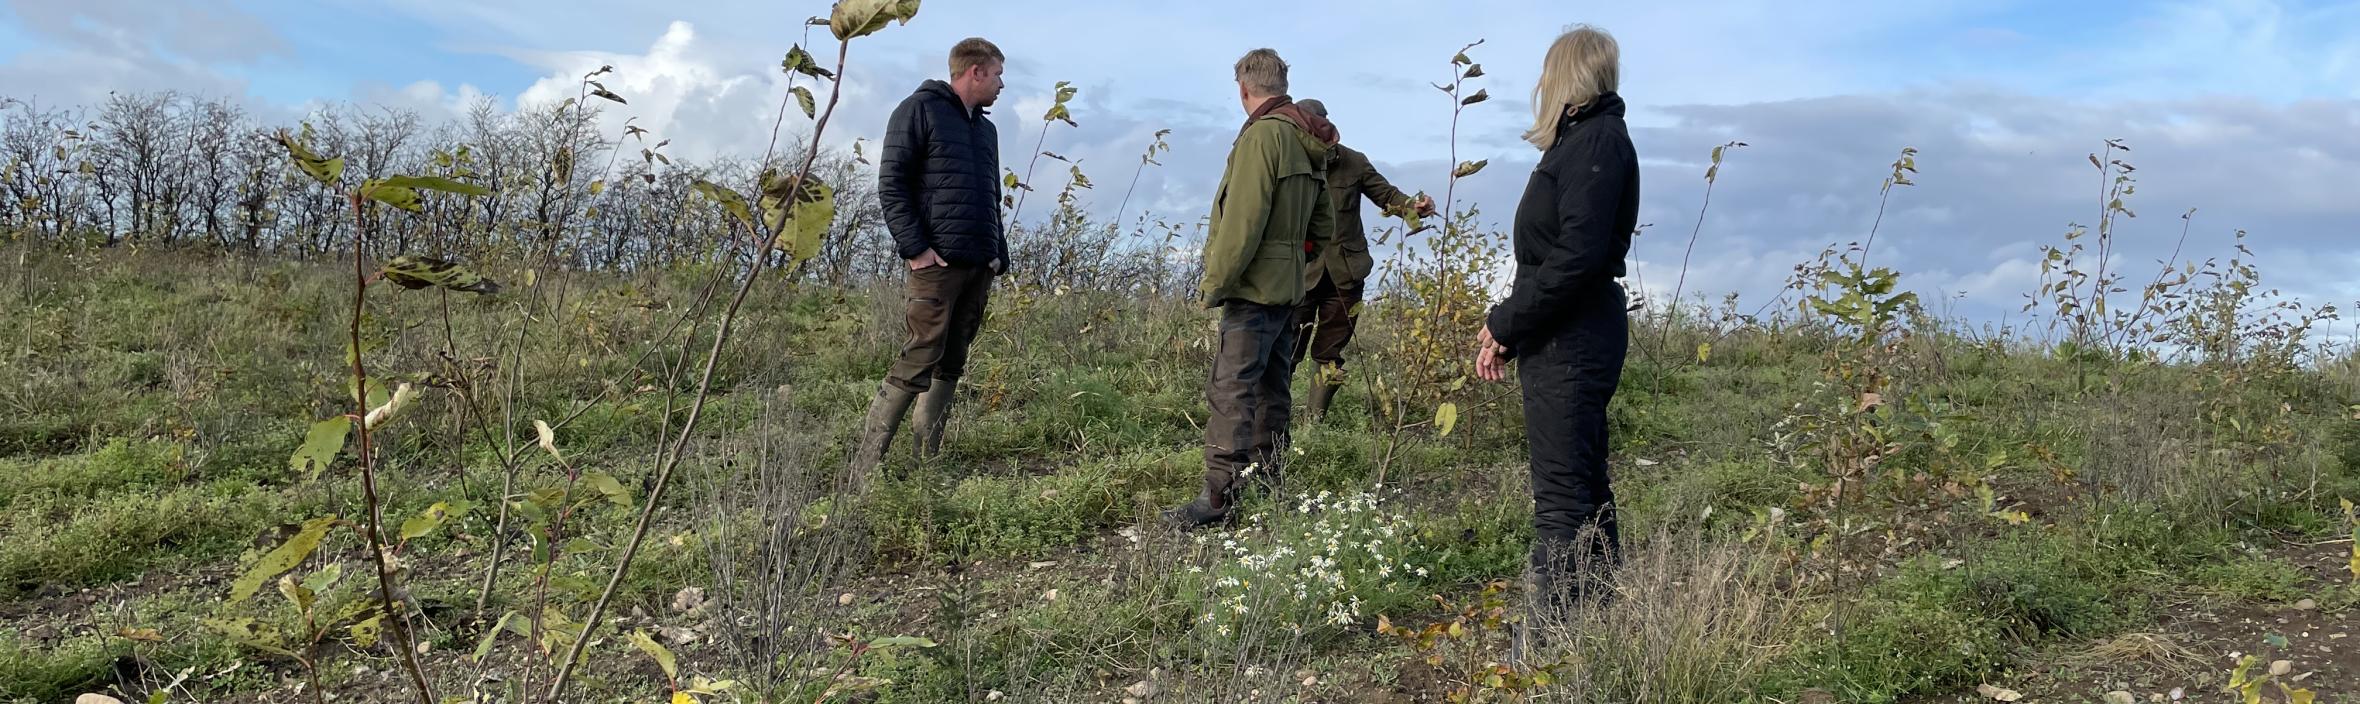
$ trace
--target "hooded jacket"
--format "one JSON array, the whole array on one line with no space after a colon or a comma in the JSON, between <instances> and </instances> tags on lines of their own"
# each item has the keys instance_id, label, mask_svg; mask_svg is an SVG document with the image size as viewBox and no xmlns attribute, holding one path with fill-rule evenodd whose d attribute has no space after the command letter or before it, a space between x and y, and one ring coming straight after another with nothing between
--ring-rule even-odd
<instances>
[{"instance_id":1,"label":"hooded jacket","mask_svg":"<svg viewBox=\"0 0 2360 704\"><path fill-rule=\"evenodd\" d=\"M948 263L980 267L998 259L1008 269L1007 247L1001 221L1001 192L997 130L983 109L969 110L946 81L928 80L894 110L889 120L878 167L878 196L885 221L902 259L915 259L931 248Z\"/></svg>"},{"instance_id":2,"label":"hooded jacket","mask_svg":"<svg viewBox=\"0 0 2360 704\"><path fill-rule=\"evenodd\" d=\"M1205 269L1199 293L1208 308L1236 301L1278 306L1295 306L1305 298L1304 272L1307 258L1328 244L1335 224L1327 184L1327 169L1335 144L1335 129L1324 119L1295 108L1284 96L1270 100L1252 114L1233 146L1212 209L1203 258Z\"/></svg>"}]
</instances>

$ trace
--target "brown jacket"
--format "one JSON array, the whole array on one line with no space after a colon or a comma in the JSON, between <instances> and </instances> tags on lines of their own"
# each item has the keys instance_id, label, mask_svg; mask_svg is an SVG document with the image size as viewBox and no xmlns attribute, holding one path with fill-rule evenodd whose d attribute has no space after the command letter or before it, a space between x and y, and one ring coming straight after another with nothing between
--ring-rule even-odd
<instances>
[{"instance_id":1,"label":"brown jacket","mask_svg":"<svg viewBox=\"0 0 2360 704\"><path fill-rule=\"evenodd\" d=\"M1335 156L1329 165L1327 182L1334 209L1334 246L1327 248L1305 268L1305 289L1315 288L1323 275L1340 287L1361 286L1373 271L1374 262L1363 226L1360 199L1364 197L1381 208L1403 205L1411 200L1410 196L1393 186L1375 170L1365 154L1340 144L1334 147Z\"/></svg>"}]
</instances>

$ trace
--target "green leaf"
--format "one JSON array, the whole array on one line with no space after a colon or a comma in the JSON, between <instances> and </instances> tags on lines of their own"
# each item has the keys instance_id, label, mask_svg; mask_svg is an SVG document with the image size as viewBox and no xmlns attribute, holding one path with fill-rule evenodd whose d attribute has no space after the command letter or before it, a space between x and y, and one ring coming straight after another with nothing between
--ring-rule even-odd
<instances>
[{"instance_id":1,"label":"green leaf","mask_svg":"<svg viewBox=\"0 0 2360 704\"><path fill-rule=\"evenodd\" d=\"M563 552L569 554L582 554L602 551L606 547L585 538L578 537L568 540L563 546Z\"/></svg>"},{"instance_id":2,"label":"green leaf","mask_svg":"<svg viewBox=\"0 0 2360 704\"><path fill-rule=\"evenodd\" d=\"M297 533L263 556L243 575L233 582L230 602L242 602L257 592L264 582L296 566L316 550L329 528L339 521L334 515L310 520L304 523Z\"/></svg>"},{"instance_id":3,"label":"green leaf","mask_svg":"<svg viewBox=\"0 0 2360 704\"><path fill-rule=\"evenodd\" d=\"M1461 162L1454 170L1452 174L1454 178L1463 178L1474 175L1483 169L1487 164L1487 160L1476 160L1478 161Z\"/></svg>"},{"instance_id":4,"label":"green leaf","mask_svg":"<svg viewBox=\"0 0 2360 704\"><path fill-rule=\"evenodd\" d=\"M634 631L628 636L633 645L653 658L670 680L677 681L677 665L673 653L652 639L643 628Z\"/></svg>"},{"instance_id":5,"label":"green leaf","mask_svg":"<svg viewBox=\"0 0 2360 704\"><path fill-rule=\"evenodd\" d=\"M1438 407L1434 421L1438 437L1449 435L1454 428L1458 418L1458 408L1455 403L1445 402Z\"/></svg>"},{"instance_id":6,"label":"green leaf","mask_svg":"<svg viewBox=\"0 0 2360 704\"><path fill-rule=\"evenodd\" d=\"M587 484L594 490L605 496L609 501L619 506L628 507L633 503L631 497L619 482L611 475L604 472L593 471L584 473L582 481Z\"/></svg>"},{"instance_id":7,"label":"green leaf","mask_svg":"<svg viewBox=\"0 0 2360 704\"><path fill-rule=\"evenodd\" d=\"M288 657L297 657L295 653L281 644L282 636L273 628L262 625L249 618L231 619L204 619L202 623L222 632L234 641L251 648Z\"/></svg>"},{"instance_id":8,"label":"green leaf","mask_svg":"<svg viewBox=\"0 0 2360 704\"><path fill-rule=\"evenodd\" d=\"M806 115L807 119L816 119L816 107L815 100L811 92L803 86L793 86L791 91L800 107Z\"/></svg>"},{"instance_id":9,"label":"green leaf","mask_svg":"<svg viewBox=\"0 0 2360 704\"><path fill-rule=\"evenodd\" d=\"M423 210L423 200L415 189L387 185L379 180L372 180L363 184L359 194L364 198L386 204L409 212L418 212Z\"/></svg>"},{"instance_id":10,"label":"green leaf","mask_svg":"<svg viewBox=\"0 0 2360 704\"><path fill-rule=\"evenodd\" d=\"M872 648L907 647L929 648L936 647L936 642L924 637L910 636L895 636L877 639L867 644Z\"/></svg>"},{"instance_id":11,"label":"green leaf","mask_svg":"<svg viewBox=\"0 0 2360 704\"><path fill-rule=\"evenodd\" d=\"M729 214L750 225L755 222L750 210L743 196L734 190L700 178L692 184L692 189L725 209Z\"/></svg>"},{"instance_id":12,"label":"green leaf","mask_svg":"<svg viewBox=\"0 0 2360 704\"><path fill-rule=\"evenodd\" d=\"M387 186L441 192L473 197L482 197L494 195L492 191L485 187L448 178L433 176L393 176L375 181Z\"/></svg>"},{"instance_id":13,"label":"green leaf","mask_svg":"<svg viewBox=\"0 0 2360 704\"><path fill-rule=\"evenodd\" d=\"M504 630L508 628L511 622L520 617L516 612L511 611L502 615L499 621L486 631L473 652L472 661L480 663L485 659L494 645L498 635Z\"/></svg>"},{"instance_id":14,"label":"green leaf","mask_svg":"<svg viewBox=\"0 0 2360 704\"><path fill-rule=\"evenodd\" d=\"M502 290L499 284L456 264L435 258L412 255L396 256L382 265L381 272L386 279L408 290L415 290L432 287L483 294L492 294Z\"/></svg>"},{"instance_id":15,"label":"green leaf","mask_svg":"<svg viewBox=\"0 0 2360 704\"><path fill-rule=\"evenodd\" d=\"M429 535L441 527L452 512L447 502L437 502L418 515L406 520L402 525L400 535L401 541L409 541Z\"/></svg>"},{"instance_id":16,"label":"green leaf","mask_svg":"<svg viewBox=\"0 0 2360 704\"><path fill-rule=\"evenodd\" d=\"M820 66L809 53L798 44L793 45L781 63L782 72L793 74L800 74L816 78L834 80L835 76L832 72Z\"/></svg>"},{"instance_id":17,"label":"green leaf","mask_svg":"<svg viewBox=\"0 0 2360 704\"><path fill-rule=\"evenodd\" d=\"M304 473L311 479L316 479L320 473L331 465L335 457L343 448L352 425L350 417L341 415L311 424L303 444L290 458L290 466L294 471Z\"/></svg>"},{"instance_id":18,"label":"green leaf","mask_svg":"<svg viewBox=\"0 0 2360 704\"><path fill-rule=\"evenodd\" d=\"M333 186L338 181L345 165L341 158L325 158L315 153L311 149L285 130L281 130L277 135L277 139L300 169L320 184ZM305 132L308 137L309 129L307 124Z\"/></svg>"},{"instance_id":19,"label":"green leaf","mask_svg":"<svg viewBox=\"0 0 2360 704\"><path fill-rule=\"evenodd\" d=\"M303 587L315 593L325 591L339 581L342 573L340 563L332 563L304 578L301 583Z\"/></svg>"}]
</instances>

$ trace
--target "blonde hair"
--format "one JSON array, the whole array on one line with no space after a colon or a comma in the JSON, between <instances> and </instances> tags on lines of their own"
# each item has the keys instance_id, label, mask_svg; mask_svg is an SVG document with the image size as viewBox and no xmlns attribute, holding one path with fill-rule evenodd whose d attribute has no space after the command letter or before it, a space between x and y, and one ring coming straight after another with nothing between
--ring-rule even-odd
<instances>
[{"instance_id":1,"label":"blonde hair","mask_svg":"<svg viewBox=\"0 0 2360 704\"><path fill-rule=\"evenodd\" d=\"M1555 144L1559 122L1572 109L1586 105L1602 94L1619 90L1619 47L1615 39L1605 31L1586 24L1579 24L1569 29L1557 38L1545 56L1541 78L1534 88L1532 103L1535 114L1534 125L1523 135L1526 141L1545 151Z\"/></svg>"},{"instance_id":2,"label":"blonde hair","mask_svg":"<svg viewBox=\"0 0 2360 704\"><path fill-rule=\"evenodd\" d=\"M1004 63L1005 59L999 48L991 42L979 37L972 37L963 40L954 45L949 55L949 67L953 78L960 77L976 66L987 66L993 63Z\"/></svg>"},{"instance_id":3,"label":"blonde hair","mask_svg":"<svg viewBox=\"0 0 2360 704\"><path fill-rule=\"evenodd\" d=\"M1273 97L1286 94L1288 90L1288 66L1273 49L1261 48L1248 52L1235 65L1235 77L1248 91L1260 96Z\"/></svg>"}]
</instances>

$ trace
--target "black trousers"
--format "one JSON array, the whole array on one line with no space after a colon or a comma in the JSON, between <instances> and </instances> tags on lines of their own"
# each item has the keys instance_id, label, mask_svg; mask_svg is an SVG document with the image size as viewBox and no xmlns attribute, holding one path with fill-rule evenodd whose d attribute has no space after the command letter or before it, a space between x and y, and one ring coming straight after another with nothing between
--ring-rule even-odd
<instances>
[{"instance_id":1,"label":"black trousers","mask_svg":"<svg viewBox=\"0 0 2360 704\"><path fill-rule=\"evenodd\" d=\"M1536 540L1553 547L1535 552L1536 561L1547 551L1554 560L1587 558L1612 562L1620 544L1608 466L1609 447L1607 408L1617 389L1628 346L1628 324L1620 287L1616 285L1570 316L1563 327L1543 339L1523 342L1516 361L1523 395ZM1597 530L1596 541L1577 548L1568 544L1593 525Z\"/></svg>"}]
</instances>

